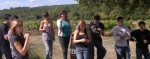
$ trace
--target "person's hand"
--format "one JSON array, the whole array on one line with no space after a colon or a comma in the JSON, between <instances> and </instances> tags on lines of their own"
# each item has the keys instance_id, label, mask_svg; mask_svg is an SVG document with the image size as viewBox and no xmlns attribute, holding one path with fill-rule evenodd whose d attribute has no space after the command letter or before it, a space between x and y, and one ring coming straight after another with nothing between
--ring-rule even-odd
<instances>
[{"instance_id":1,"label":"person's hand","mask_svg":"<svg viewBox=\"0 0 150 59\"><path fill-rule=\"evenodd\" d=\"M64 19L60 18L60 22L61 21Z\"/></svg>"},{"instance_id":2,"label":"person's hand","mask_svg":"<svg viewBox=\"0 0 150 59\"><path fill-rule=\"evenodd\" d=\"M128 36L128 32L127 33L126 31L125 36Z\"/></svg>"},{"instance_id":3,"label":"person's hand","mask_svg":"<svg viewBox=\"0 0 150 59\"><path fill-rule=\"evenodd\" d=\"M86 41L86 43L90 43L91 42L88 38Z\"/></svg>"},{"instance_id":4,"label":"person's hand","mask_svg":"<svg viewBox=\"0 0 150 59\"><path fill-rule=\"evenodd\" d=\"M125 39L125 36L120 36L120 39L123 40Z\"/></svg>"},{"instance_id":5,"label":"person's hand","mask_svg":"<svg viewBox=\"0 0 150 59\"><path fill-rule=\"evenodd\" d=\"M26 39L30 37L30 33L26 33L24 36L25 40Z\"/></svg>"},{"instance_id":6,"label":"person's hand","mask_svg":"<svg viewBox=\"0 0 150 59\"><path fill-rule=\"evenodd\" d=\"M97 28L97 30L101 32L103 30L101 28Z\"/></svg>"},{"instance_id":7,"label":"person's hand","mask_svg":"<svg viewBox=\"0 0 150 59\"><path fill-rule=\"evenodd\" d=\"M144 40L144 44L147 44L149 42L146 40Z\"/></svg>"},{"instance_id":8,"label":"person's hand","mask_svg":"<svg viewBox=\"0 0 150 59\"><path fill-rule=\"evenodd\" d=\"M86 42L86 40L87 39L83 38L82 37L81 42Z\"/></svg>"}]
</instances>

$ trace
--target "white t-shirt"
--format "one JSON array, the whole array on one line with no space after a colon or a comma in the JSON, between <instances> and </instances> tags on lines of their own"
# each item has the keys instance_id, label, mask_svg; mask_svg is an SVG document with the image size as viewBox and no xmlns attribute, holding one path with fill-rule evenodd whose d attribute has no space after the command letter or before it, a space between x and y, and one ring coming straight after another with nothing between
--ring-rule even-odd
<instances>
[{"instance_id":1,"label":"white t-shirt","mask_svg":"<svg viewBox=\"0 0 150 59\"><path fill-rule=\"evenodd\" d=\"M129 40L131 38L130 33L130 31L128 27L126 26L121 26L123 27L117 26L115 26L112 30L115 41L115 45L118 46L128 46L127 40ZM124 35L125 35L127 36L123 39L122 39L119 37Z\"/></svg>"}]
</instances>

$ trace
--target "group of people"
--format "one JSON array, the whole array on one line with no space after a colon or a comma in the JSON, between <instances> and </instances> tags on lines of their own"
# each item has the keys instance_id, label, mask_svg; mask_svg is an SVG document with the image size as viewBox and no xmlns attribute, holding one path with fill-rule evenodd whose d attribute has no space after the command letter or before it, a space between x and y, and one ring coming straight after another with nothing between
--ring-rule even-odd
<instances>
[{"instance_id":1,"label":"group of people","mask_svg":"<svg viewBox=\"0 0 150 59\"><path fill-rule=\"evenodd\" d=\"M97 49L97 59L102 59L104 58L106 54L106 50L103 46L101 35L104 36L105 34L104 29L105 31L105 27L103 23L101 22L100 21L100 16L95 14L93 22L92 20L88 25L85 21L81 20L78 23L75 31L72 30L71 24L68 18L67 17L67 13L66 11L62 11L59 16L59 19L57 20L58 34L59 41L62 49L63 59L67 59L68 51L68 46L70 41L70 37L72 33L72 31L74 35L73 38L73 43L75 43L75 50L77 59L94 59L94 45ZM5 14L3 20L4 18L3 23L0 28L0 59L2 59L2 53L5 55L6 59L29 59L28 48L28 43L30 35L30 33L27 33L23 34L23 23L18 16L12 16L9 14ZM117 20L117 24L112 30L113 35L115 40L115 49L117 57L117 59L130 59L130 55L129 40L138 42L136 44L136 58L138 59L142 59L142 55L144 55L145 59L150 59L149 56L149 52L148 45L150 42L150 31L145 28L146 24L144 21L139 22L139 29L135 30L131 32L130 28L129 27L124 25L124 22L123 17L118 17ZM47 11L43 16L43 19L40 24L39 31L42 31L42 38L45 48L45 59L52 59L53 49L53 43L55 40L55 33L52 20L49 19L49 15Z\"/></svg>"},{"instance_id":2,"label":"group of people","mask_svg":"<svg viewBox=\"0 0 150 59\"><path fill-rule=\"evenodd\" d=\"M145 28L146 24L144 21L141 21L138 23L139 29L133 30L131 33L130 27L124 25L124 22L123 17L118 17L117 20L118 25L113 28L112 30L115 41L115 49L117 57L117 59L124 59L122 58L126 59L130 59L130 53L131 55L129 45L129 40L131 41L135 41L136 43L136 59L142 59L142 54L144 57L144 59L150 59L149 48L148 50L148 45L150 42L150 32L149 30Z\"/></svg>"}]
</instances>

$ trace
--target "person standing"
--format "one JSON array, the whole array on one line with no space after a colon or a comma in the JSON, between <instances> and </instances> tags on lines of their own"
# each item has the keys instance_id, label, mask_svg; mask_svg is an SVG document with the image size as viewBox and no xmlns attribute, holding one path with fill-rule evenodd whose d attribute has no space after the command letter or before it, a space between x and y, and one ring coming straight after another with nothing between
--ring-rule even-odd
<instances>
[{"instance_id":1,"label":"person standing","mask_svg":"<svg viewBox=\"0 0 150 59\"><path fill-rule=\"evenodd\" d=\"M11 16L10 14L5 14L4 17L4 21L0 28L0 48L3 54L5 55L6 59L12 59L11 51L10 48L10 44L8 40L8 35L7 34L9 29L10 21L9 20Z\"/></svg>"},{"instance_id":2,"label":"person standing","mask_svg":"<svg viewBox=\"0 0 150 59\"><path fill-rule=\"evenodd\" d=\"M105 36L103 35L105 35L104 30L105 29L104 24L100 22L100 16L99 15L95 15L94 17L94 21L90 22L89 26L92 33L93 43L96 48L97 48L97 59L103 59L106 53L106 50L103 46L101 35Z\"/></svg>"},{"instance_id":3,"label":"person standing","mask_svg":"<svg viewBox=\"0 0 150 59\"><path fill-rule=\"evenodd\" d=\"M144 57L144 59L150 59L149 56L148 42L149 41L150 41L149 37L150 33L150 31L146 29L145 30L146 23L143 21L141 21L137 24L139 25L139 29L137 29L131 32L131 36L137 40L132 40L135 41L136 41L136 59L142 59L142 54Z\"/></svg>"},{"instance_id":4,"label":"person standing","mask_svg":"<svg viewBox=\"0 0 150 59\"><path fill-rule=\"evenodd\" d=\"M59 40L63 53L63 59L67 59L68 50L68 46L70 41L71 30L71 26L69 20L67 18L67 12L66 11L62 11L60 14L60 16L58 20L57 20L58 34Z\"/></svg>"},{"instance_id":5,"label":"person standing","mask_svg":"<svg viewBox=\"0 0 150 59\"><path fill-rule=\"evenodd\" d=\"M85 21L81 21L83 20L79 21L77 28L77 31L76 29L74 33L74 37L73 41L76 45L75 52L76 50L76 55L77 59L88 59L88 56L90 56L89 53L89 42L90 44L92 37L91 39L91 34L89 30L87 28L86 30L86 25Z\"/></svg>"},{"instance_id":6,"label":"person standing","mask_svg":"<svg viewBox=\"0 0 150 59\"><path fill-rule=\"evenodd\" d=\"M117 59L130 59L130 49L128 45L128 40L132 37L130 35L130 31L128 27L129 26L125 26L124 23L123 17L118 17L117 19L117 23L118 25L114 27L113 28L112 30L115 41L115 52L116 50Z\"/></svg>"},{"instance_id":7,"label":"person standing","mask_svg":"<svg viewBox=\"0 0 150 59\"><path fill-rule=\"evenodd\" d=\"M28 43L30 35L31 34L27 33L23 36L21 33L23 32L23 22L21 20L17 19L16 19L11 22L10 33L11 36L10 41L11 46L12 44L11 48L12 46L11 51L14 53L12 55L13 59L29 59L28 50Z\"/></svg>"},{"instance_id":8,"label":"person standing","mask_svg":"<svg viewBox=\"0 0 150 59\"><path fill-rule=\"evenodd\" d=\"M55 41L55 34L53 26L53 23L50 19L49 21L49 16L48 12L45 12L44 18L43 22L42 20L40 26L39 30L42 31L42 37L45 48L46 58L44 59L52 59L52 55L53 45L53 41Z\"/></svg>"}]
</instances>

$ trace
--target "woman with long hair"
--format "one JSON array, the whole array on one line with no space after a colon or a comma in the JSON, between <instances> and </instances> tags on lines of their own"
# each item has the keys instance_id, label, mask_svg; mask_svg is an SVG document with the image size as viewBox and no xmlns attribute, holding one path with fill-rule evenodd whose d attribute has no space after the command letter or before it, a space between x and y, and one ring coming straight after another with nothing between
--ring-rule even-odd
<instances>
[{"instance_id":1,"label":"woman with long hair","mask_svg":"<svg viewBox=\"0 0 150 59\"><path fill-rule=\"evenodd\" d=\"M76 29L74 33L74 37L73 41L76 45L75 52L76 50L76 55L77 59L88 59L89 51L89 42L90 44L92 37L91 39L91 34L89 30L87 28L86 30L86 25L85 21L82 20L78 22L77 31Z\"/></svg>"},{"instance_id":2,"label":"woman with long hair","mask_svg":"<svg viewBox=\"0 0 150 59\"><path fill-rule=\"evenodd\" d=\"M68 47L70 39L71 29L70 23L68 19L67 18L67 12L66 11L62 11L60 14L60 16L58 20L57 19L58 33L59 41L63 51L63 59L67 59Z\"/></svg>"},{"instance_id":3,"label":"woman with long hair","mask_svg":"<svg viewBox=\"0 0 150 59\"><path fill-rule=\"evenodd\" d=\"M29 33L25 34L24 36L21 34L23 30L23 22L21 20L17 19L16 19L11 22L10 33L11 36L10 43L12 45L11 52L14 52L12 55L13 58L16 59L29 59L28 52L28 43L30 35Z\"/></svg>"},{"instance_id":4,"label":"woman with long hair","mask_svg":"<svg viewBox=\"0 0 150 59\"><path fill-rule=\"evenodd\" d=\"M49 15L48 12L45 12L44 16L43 14L44 20L42 20L40 25L39 30L42 31L42 39L45 47L46 59L52 59L52 52L53 46L53 42L55 39L55 35L53 26L53 22L49 19Z\"/></svg>"}]
</instances>

